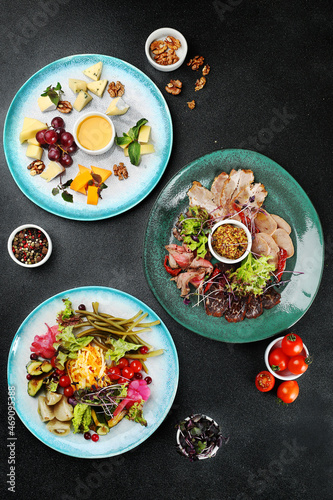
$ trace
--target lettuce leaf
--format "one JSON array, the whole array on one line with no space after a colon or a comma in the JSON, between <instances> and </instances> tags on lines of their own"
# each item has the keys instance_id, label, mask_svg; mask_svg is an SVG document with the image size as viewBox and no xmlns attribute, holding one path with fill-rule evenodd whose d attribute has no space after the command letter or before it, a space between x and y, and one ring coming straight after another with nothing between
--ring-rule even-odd
<instances>
[{"instance_id":1,"label":"lettuce leaf","mask_svg":"<svg viewBox=\"0 0 333 500\"><path fill-rule=\"evenodd\" d=\"M60 331L56 336L57 343L56 341L53 346L56 350L60 349L59 350L56 360L56 365L58 369L63 369L66 362L68 358L72 359L76 359L78 351L87 345L93 340L94 336L87 336L78 338L77 339L73 333L73 326L67 326Z\"/></svg>"},{"instance_id":2,"label":"lettuce leaf","mask_svg":"<svg viewBox=\"0 0 333 500\"><path fill-rule=\"evenodd\" d=\"M180 215L179 222L182 228L181 233L183 240L192 251L196 250L198 258L204 258L207 252L207 247L208 237L206 236L210 231L207 221L209 220L209 214L206 210L198 206L194 206L189 208L190 217L183 214ZM195 240L191 237L194 236Z\"/></svg>"},{"instance_id":3,"label":"lettuce leaf","mask_svg":"<svg viewBox=\"0 0 333 500\"><path fill-rule=\"evenodd\" d=\"M74 408L74 414L72 422L74 429L74 433L83 432L88 432L92 417L91 412L91 407L88 405L82 403L78 403Z\"/></svg>"},{"instance_id":4,"label":"lettuce leaf","mask_svg":"<svg viewBox=\"0 0 333 500\"><path fill-rule=\"evenodd\" d=\"M142 400L139 402L137 402L132 405L128 411L126 418L127 418L141 424L141 425L146 426L147 426L147 421L144 419L143 414L143 407L144 401Z\"/></svg>"},{"instance_id":5,"label":"lettuce leaf","mask_svg":"<svg viewBox=\"0 0 333 500\"><path fill-rule=\"evenodd\" d=\"M110 339L106 341L113 346L113 349L108 349L105 354L105 358L106 360L109 356L112 361L113 361L117 363L121 357L122 358L125 355L127 351L136 350L141 347L143 346L139 344L135 344L127 342L122 339L117 339L110 338Z\"/></svg>"},{"instance_id":6,"label":"lettuce leaf","mask_svg":"<svg viewBox=\"0 0 333 500\"><path fill-rule=\"evenodd\" d=\"M65 305L65 309L62 311L60 313L63 319L67 319L72 318L70 317L74 315L74 310L73 310L71 301L68 299L63 299L63 301Z\"/></svg>"},{"instance_id":7,"label":"lettuce leaf","mask_svg":"<svg viewBox=\"0 0 333 500\"><path fill-rule=\"evenodd\" d=\"M240 267L233 272L227 272L228 278L230 281L231 289L239 295L249 295L247 294L261 295L265 289L267 281L271 278L271 272L275 270L275 265L267 263L271 256L263 256L257 259L253 257L252 253L249 253L248 257L243 261Z\"/></svg>"}]
</instances>

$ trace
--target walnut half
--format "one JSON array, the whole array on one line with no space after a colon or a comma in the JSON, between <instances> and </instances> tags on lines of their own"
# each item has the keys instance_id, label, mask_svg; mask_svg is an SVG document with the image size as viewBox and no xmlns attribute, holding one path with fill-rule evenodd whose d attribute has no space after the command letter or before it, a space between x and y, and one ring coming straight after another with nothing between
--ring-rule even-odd
<instances>
[{"instance_id":1,"label":"walnut half","mask_svg":"<svg viewBox=\"0 0 333 500\"><path fill-rule=\"evenodd\" d=\"M128 179L128 172L126 167L123 162L118 164L120 165L116 165L116 163L113 167L114 175L117 176L118 176L118 180Z\"/></svg>"},{"instance_id":2,"label":"walnut half","mask_svg":"<svg viewBox=\"0 0 333 500\"><path fill-rule=\"evenodd\" d=\"M197 79L195 86L195 91L201 90L205 85L206 83L206 79L203 75L200 79Z\"/></svg>"},{"instance_id":3,"label":"walnut half","mask_svg":"<svg viewBox=\"0 0 333 500\"><path fill-rule=\"evenodd\" d=\"M198 70L201 65L203 65L204 61L204 57L202 56L196 55L193 59L189 59L191 60L187 63L187 66L190 66L192 70Z\"/></svg>"},{"instance_id":4,"label":"walnut half","mask_svg":"<svg viewBox=\"0 0 333 500\"><path fill-rule=\"evenodd\" d=\"M44 170L45 169L45 165L43 161L39 160L35 160L30 164L28 165L27 169L30 170L30 175L34 176L37 175L41 174Z\"/></svg>"},{"instance_id":5,"label":"walnut half","mask_svg":"<svg viewBox=\"0 0 333 500\"><path fill-rule=\"evenodd\" d=\"M71 103L68 101L59 101L57 106L57 110L61 112L62 113L67 114L71 112L73 108L72 107Z\"/></svg>"},{"instance_id":6,"label":"walnut half","mask_svg":"<svg viewBox=\"0 0 333 500\"><path fill-rule=\"evenodd\" d=\"M108 87L108 93L109 93L111 97L120 97L124 94L125 90L125 86L119 81L115 82L110 82L109 86Z\"/></svg>"},{"instance_id":7,"label":"walnut half","mask_svg":"<svg viewBox=\"0 0 333 500\"><path fill-rule=\"evenodd\" d=\"M193 101L187 102L188 107L189 107L190 110L191 108L191 110L195 108L196 102L195 104L195 100L191 100Z\"/></svg>"},{"instance_id":8,"label":"walnut half","mask_svg":"<svg viewBox=\"0 0 333 500\"><path fill-rule=\"evenodd\" d=\"M170 83L167 84L165 88L165 90L169 93L173 95L177 95L180 94L182 86L182 82L178 80L170 80Z\"/></svg>"}]
</instances>

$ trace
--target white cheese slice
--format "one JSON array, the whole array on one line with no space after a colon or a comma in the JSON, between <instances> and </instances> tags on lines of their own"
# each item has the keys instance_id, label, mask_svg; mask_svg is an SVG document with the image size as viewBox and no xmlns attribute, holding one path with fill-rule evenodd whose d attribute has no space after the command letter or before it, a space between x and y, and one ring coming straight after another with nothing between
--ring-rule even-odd
<instances>
[{"instance_id":1,"label":"white cheese slice","mask_svg":"<svg viewBox=\"0 0 333 500\"><path fill-rule=\"evenodd\" d=\"M93 80L98 81L100 78L102 71L103 64L101 61L83 71L84 74Z\"/></svg>"},{"instance_id":2,"label":"white cheese slice","mask_svg":"<svg viewBox=\"0 0 333 500\"><path fill-rule=\"evenodd\" d=\"M140 153L141 155L154 153L155 151L153 144L140 144ZM129 155L128 151L128 147L127 146L124 150L124 153L127 158Z\"/></svg>"},{"instance_id":3,"label":"white cheese slice","mask_svg":"<svg viewBox=\"0 0 333 500\"><path fill-rule=\"evenodd\" d=\"M43 153L43 149L39 146L33 145L34 144L29 144L26 151L26 156L34 159L39 160L41 159Z\"/></svg>"},{"instance_id":4,"label":"white cheese slice","mask_svg":"<svg viewBox=\"0 0 333 500\"><path fill-rule=\"evenodd\" d=\"M102 97L103 94L106 86L107 84L107 80L105 79L94 82L89 82L87 85L87 89L99 97Z\"/></svg>"},{"instance_id":5,"label":"white cheese slice","mask_svg":"<svg viewBox=\"0 0 333 500\"><path fill-rule=\"evenodd\" d=\"M87 82L82 80L76 79L71 79L70 77L69 82L69 88L75 93L81 92L79 91L81 90L86 91L87 89Z\"/></svg>"},{"instance_id":6,"label":"white cheese slice","mask_svg":"<svg viewBox=\"0 0 333 500\"><path fill-rule=\"evenodd\" d=\"M27 140L27 143L30 144L37 146L41 146L40 145L35 136Z\"/></svg>"},{"instance_id":7,"label":"white cheese slice","mask_svg":"<svg viewBox=\"0 0 333 500\"><path fill-rule=\"evenodd\" d=\"M115 97L111 102L105 113L112 116L118 115L122 115L126 113L128 111L129 107L124 100L120 97Z\"/></svg>"},{"instance_id":8,"label":"white cheese slice","mask_svg":"<svg viewBox=\"0 0 333 500\"><path fill-rule=\"evenodd\" d=\"M40 177L44 179L48 182L55 178L57 176L65 170L63 166L58 163L54 161L51 161L47 166L45 170L40 175Z\"/></svg>"},{"instance_id":9,"label":"white cheese slice","mask_svg":"<svg viewBox=\"0 0 333 500\"><path fill-rule=\"evenodd\" d=\"M74 109L78 110L76 111L80 111L92 100L92 96L86 92L82 90L81 90L78 95L73 105Z\"/></svg>"},{"instance_id":10,"label":"white cheese slice","mask_svg":"<svg viewBox=\"0 0 333 500\"><path fill-rule=\"evenodd\" d=\"M49 96L42 96L37 99L38 105L42 112L54 110L56 109L56 105L52 102Z\"/></svg>"}]
</instances>

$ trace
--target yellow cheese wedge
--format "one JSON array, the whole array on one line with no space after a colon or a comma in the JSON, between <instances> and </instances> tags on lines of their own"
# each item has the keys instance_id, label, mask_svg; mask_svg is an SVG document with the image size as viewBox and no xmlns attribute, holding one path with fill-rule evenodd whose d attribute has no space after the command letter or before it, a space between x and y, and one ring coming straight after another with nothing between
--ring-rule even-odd
<instances>
[{"instance_id":1,"label":"yellow cheese wedge","mask_svg":"<svg viewBox=\"0 0 333 500\"><path fill-rule=\"evenodd\" d=\"M100 167L91 166L91 168L92 172L100 176L101 176L102 181L100 182L104 182L112 175L112 171L106 169L98 168Z\"/></svg>"},{"instance_id":2,"label":"yellow cheese wedge","mask_svg":"<svg viewBox=\"0 0 333 500\"><path fill-rule=\"evenodd\" d=\"M65 169L63 166L58 163L54 161L51 161L47 166L40 176L42 178L48 182L49 182L64 171Z\"/></svg>"},{"instance_id":3,"label":"yellow cheese wedge","mask_svg":"<svg viewBox=\"0 0 333 500\"><path fill-rule=\"evenodd\" d=\"M110 116L122 115L126 113L128 111L129 107L121 97L115 97L111 102L105 113Z\"/></svg>"},{"instance_id":4,"label":"yellow cheese wedge","mask_svg":"<svg viewBox=\"0 0 333 500\"><path fill-rule=\"evenodd\" d=\"M78 164L79 169L79 173L90 172L89 168L85 167L85 166ZM79 192L85 195L87 194L86 191L85 186L81 187L83 188L77 189L77 192Z\"/></svg>"},{"instance_id":5,"label":"yellow cheese wedge","mask_svg":"<svg viewBox=\"0 0 333 500\"><path fill-rule=\"evenodd\" d=\"M76 79L71 79L70 77L69 82L69 88L75 93L77 93L81 91L81 90L86 91L87 89L87 82L82 80Z\"/></svg>"},{"instance_id":6,"label":"yellow cheese wedge","mask_svg":"<svg viewBox=\"0 0 333 500\"><path fill-rule=\"evenodd\" d=\"M101 61L83 71L84 74L93 80L98 81L100 78L102 72L103 64Z\"/></svg>"},{"instance_id":7,"label":"yellow cheese wedge","mask_svg":"<svg viewBox=\"0 0 333 500\"><path fill-rule=\"evenodd\" d=\"M37 146L41 146L40 145L35 136L27 140L27 143L30 144Z\"/></svg>"},{"instance_id":8,"label":"yellow cheese wedge","mask_svg":"<svg viewBox=\"0 0 333 500\"><path fill-rule=\"evenodd\" d=\"M34 144L29 144L26 151L26 156L27 156L34 159L39 160L41 159L43 153L43 149L39 146L33 145Z\"/></svg>"},{"instance_id":9,"label":"yellow cheese wedge","mask_svg":"<svg viewBox=\"0 0 333 500\"><path fill-rule=\"evenodd\" d=\"M87 197L87 204L97 205L98 201L98 187L96 186L88 186Z\"/></svg>"},{"instance_id":10,"label":"yellow cheese wedge","mask_svg":"<svg viewBox=\"0 0 333 500\"><path fill-rule=\"evenodd\" d=\"M143 143L147 143L150 137L151 127L147 125L142 125L139 131L138 140L138 142Z\"/></svg>"},{"instance_id":11,"label":"yellow cheese wedge","mask_svg":"<svg viewBox=\"0 0 333 500\"><path fill-rule=\"evenodd\" d=\"M73 105L74 109L78 110L76 111L80 111L92 100L92 96L86 92L82 90L81 90L78 95Z\"/></svg>"},{"instance_id":12,"label":"yellow cheese wedge","mask_svg":"<svg viewBox=\"0 0 333 500\"><path fill-rule=\"evenodd\" d=\"M140 153L141 155L154 153L155 151L153 144L141 144L140 147L141 145ZM129 156L128 149L129 148L125 148L124 151L125 156L127 157Z\"/></svg>"},{"instance_id":13,"label":"yellow cheese wedge","mask_svg":"<svg viewBox=\"0 0 333 500\"><path fill-rule=\"evenodd\" d=\"M36 133L41 130L46 129L47 127L46 123L44 123L36 119L25 117L24 120L22 130L19 136L19 139L21 143L22 143L27 140L32 138L35 137Z\"/></svg>"},{"instance_id":14,"label":"yellow cheese wedge","mask_svg":"<svg viewBox=\"0 0 333 500\"><path fill-rule=\"evenodd\" d=\"M94 82L89 82L87 85L87 89L99 97L102 97L108 81L105 79Z\"/></svg>"}]
</instances>

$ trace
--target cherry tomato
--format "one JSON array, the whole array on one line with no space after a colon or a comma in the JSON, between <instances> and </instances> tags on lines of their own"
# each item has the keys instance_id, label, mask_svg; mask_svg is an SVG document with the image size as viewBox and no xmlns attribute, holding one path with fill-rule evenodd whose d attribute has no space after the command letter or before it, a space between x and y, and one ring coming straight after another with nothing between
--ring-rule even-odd
<instances>
[{"instance_id":1,"label":"cherry tomato","mask_svg":"<svg viewBox=\"0 0 333 500\"><path fill-rule=\"evenodd\" d=\"M129 379L132 379L134 375L134 370L129 367L124 367L121 372L122 377Z\"/></svg>"},{"instance_id":2,"label":"cherry tomato","mask_svg":"<svg viewBox=\"0 0 333 500\"><path fill-rule=\"evenodd\" d=\"M62 387L68 387L71 383L69 376L65 375L64 375L60 377L59 381L59 385Z\"/></svg>"},{"instance_id":3,"label":"cherry tomato","mask_svg":"<svg viewBox=\"0 0 333 500\"><path fill-rule=\"evenodd\" d=\"M99 435L96 433L91 436L91 439L93 442L97 442L99 439Z\"/></svg>"},{"instance_id":4,"label":"cherry tomato","mask_svg":"<svg viewBox=\"0 0 333 500\"><path fill-rule=\"evenodd\" d=\"M129 362L127 358L120 358L120 359L117 364L117 365L121 370L126 367L129 366Z\"/></svg>"},{"instance_id":5,"label":"cherry tomato","mask_svg":"<svg viewBox=\"0 0 333 500\"><path fill-rule=\"evenodd\" d=\"M275 383L275 379L273 375L270 372L266 371L262 371L257 375L255 380L255 384L257 388L260 392L267 392L271 390L274 387Z\"/></svg>"},{"instance_id":6,"label":"cherry tomato","mask_svg":"<svg viewBox=\"0 0 333 500\"><path fill-rule=\"evenodd\" d=\"M57 376L61 376L65 374L65 370L56 369L56 372L55 372Z\"/></svg>"},{"instance_id":7,"label":"cherry tomato","mask_svg":"<svg viewBox=\"0 0 333 500\"><path fill-rule=\"evenodd\" d=\"M51 361L50 361L53 368L56 368L55 361L56 363L57 356L53 356L51 359Z\"/></svg>"},{"instance_id":8,"label":"cherry tomato","mask_svg":"<svg viewBox=\"0 0 333 500\"><path fill-rule=\"evenodd\" d=\"M282 371L286 369L288 364L289 358L283 351L281 348L274 348L270 353L268 358L269 364L272 370L277 372Z\"/></svg>"},{"instance_id":9,"label":"cherry tomato","mask_svg":"<svg viewBox=\"0 0 333 500\"><path fill-rule=\"evenodd\" d=\"M128 380L122 377L116 382L119 384L123 384L128 383Z\"/></svg>"},{"instance_id":10,"label":"cherry tomato","mask_svg":"<svg viewBox=\"0 0 333 500\"><path fill-rule=\"evenodd\" d=\"M109 378L112 380L118 380L121 376L121 371L119 367L117 366L113 366L115 367L111 367L108 371Z\"/></svg>"},{"instance_id":11,"label":"cherry tomato","mask_svg":"<svg viewBox=\"0 0 333 500\"><path fill-rule=\"evenodd\" d=\"M301 338L297 335L293 333L290 333L283 338L281 346L282 349L285 354L290 357L295 356L301 353L303 349L303 343Z\"/></svg>"},{"instance_id":12,"label":"cherry tomato","mask_svg":"<svg viewBox=\"0 0 333 500\"><path fill-rule=\"evenodd\" d=\"M73 395L74 391L73 387L72 386L68 386L64 388L64 395L69 398L70 397Z\"/></svg>"},{"instance_id":13,"label":"cherry tomato","mask_svg":"<svg viewBox=\"0 0 333 500\"><path fill-rule=\"evenodd\" d=\"M150 349L146 346L142 346L139 350L141 354L147 354L149 350Z\"/></svg>"},{"instance_id":14,"label":"cherry tomato","mask_svg":"<svg viewBox=\"0 0 333 500\"><path fill-rule=\"evenodd\" d=\"M142 370L142 366L141 362L137 360L133 360L130 364L130 368L132 369L134 373L137 373L141 371Z\"/></svg>"},{"instance_id":15,"label":"cherry tomato","mask_svg":"<svg viewBox=\"0 0 333 500\"><path fill-rule=\"evenodd\" d=\"M299 392L299 388L298 383L294 380L290 380L292 381L286 381L280 384L280 385L277 390L277 395L279 399L285 403L289 404L296 400L298 396Z\"/></svg>"},{"instance_id":16,"label":"cherry tomato","mask_svg":"<svg viewBox=\"0 0 333 500\"><path fill-rule=\"evenodd\" d=\"M302 374L303 373L308 369L308 365L311 364L312 360L310 357L306 357L302 355L298 355L291 358L290 359L288 363L288 367L289 371L296 375Z\"/></svg>"}]
</instances>

